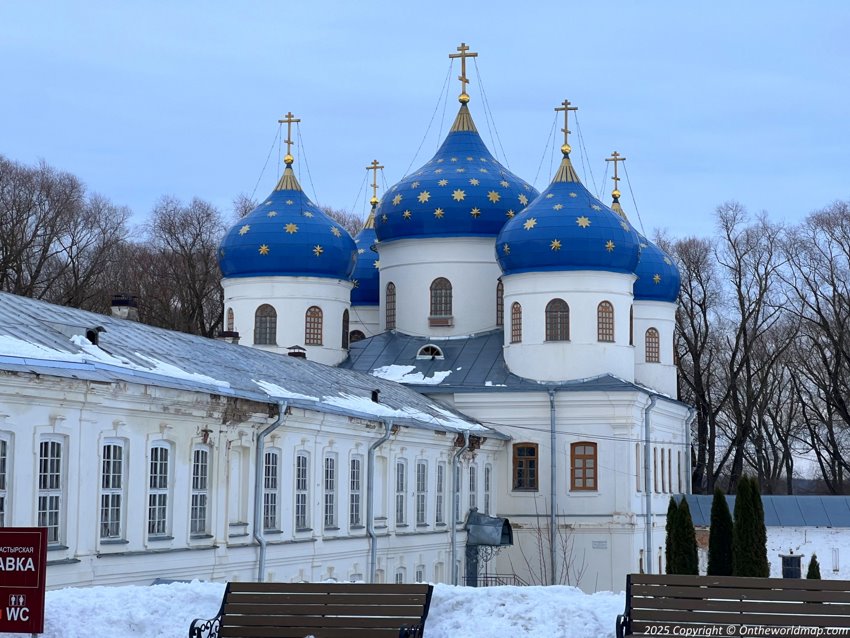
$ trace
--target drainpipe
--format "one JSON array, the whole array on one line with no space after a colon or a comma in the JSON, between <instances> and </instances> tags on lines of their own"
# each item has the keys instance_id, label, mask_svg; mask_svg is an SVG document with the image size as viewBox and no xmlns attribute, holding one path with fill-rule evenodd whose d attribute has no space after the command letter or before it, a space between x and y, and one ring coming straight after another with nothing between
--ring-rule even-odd
<instances>
[{"instance_id":1,"label":"drainpipe","mask_svg":"<svg viewBox=\"0 0 850 638\"><path fill-rule=\"evenodd\" d=\"M255 470L253 535L259 546L259 552L257 582L264 582L265 564L267 543L264 537L262 525L264 477L264 445L266 436L285 423L288 403L284 401L278 403L278 415L275 421L259 433L256 447Z\"/></svg>"},{"instance_id":2,"label":"drainpipe","mask_svg":"<svg viewBox=\"0 0 850 638\"><path fill-rule=\"evenodd\" d=\"M557 478L556 463L557 459L556 448L556 421L555 398L555 390L552 389L548 390L550 406L550 437L551 463L550 486L550 503L551 507L550 520L550 585L556 585L556 554L557 508Z\"/></svg>"},{"instance_id":3,"label":"drainpipe","mask_svg":"<svg viewBox=\"0 0 850 638\"><path fill-rule=\"evenodd\" d=\"M653 395L650 398L650 402L644 411L644 474L646 511L645 526L645 539L646 573L652 574L652 491L650 453L650 412L656 404L657 400L657 396Z\"/></svg>"},{"instance_id":4,"label":"drainpipe","mask_svg":"<svg viewBox=\"0 0 850 638\"><path fill-rule=\"evenodd\" d=\"M686 470L684 494L692 494L692 470L691 447L689 443L685 447L685 464ZM686 441L691 442L691 429L693 422L696 417L696 409L693 407L688 407L689 412L686 421Z\"/></svg>"},{"instance_id":5,"label":"drainpipe","mask_svg":"<svg viewBox=\"0 0 850 638\"><path fill-rule=\"evenodd\" d=\"M460 457L469 447L469 439L467 433L461 433L465 444L453 455L451 464L453 481L452 482L453 492L451 518L451 552L452 574L452 584L457 585L459 576L457 566L456 553L457 555L457 513L460 495L457 466L457 463Z\"/></svg>"},{"instance_id":6,"label":"drainpipe","mask_svg":"<svg viewBox=\"0 0 850 638\"><path fill-rule=\"evenodd\" d=\"M369 447L367 459L367 533L370 539L369 583L374 583L376 575L377 555L377 536L374 527L374 458L376 449L389 439L392 431L392 419L383 420L385 431L381 438L374 442Z\"/></svg>"}]
</instances>

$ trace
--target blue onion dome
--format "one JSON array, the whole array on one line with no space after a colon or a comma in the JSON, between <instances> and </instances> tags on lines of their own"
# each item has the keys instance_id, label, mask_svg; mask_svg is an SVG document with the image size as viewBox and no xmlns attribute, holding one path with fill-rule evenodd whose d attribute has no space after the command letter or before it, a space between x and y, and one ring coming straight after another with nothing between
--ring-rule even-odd
<instances>
[{"instance_id":1,"label":"blue onion dome","mask_svg":"<svg viewBox=\"0 0 850 638\"><path fill-rule=\"evenodd\" d=\"M526 272L591 270L634 274L639 258L639 236L629 223L603 204L582 185L570 161L569 155L570 147L566 142L562 148L563 160L552 182L534 202L506 224L499 234L496 243L497 259L504 275Z\"/></svg>"},{"instance_id":2,"label":"blue onion dome","mask_svg":"<svg viewBox=\"0 0 850 638\"><path fill-rule=\"evenodd\" d=\"M355 243L347 231L318 208L303 191L292 169L292 156L287 153L285 170L273 192L260 204L227 232L219 247L219 264L223 277L285 276L307 276L349 280L355 267L357 253Z\"/></svg>"},{"instance_id":3,"label":"blue onion dome","mask_svg":"<svg viewBox=\"0 0 850 638\"><path fill-rule=\"evenodd\" d=\"M464 95L459 112L448 135L434 157L418 170L402 179L385 193L376 216L376 237L383 242L407 238L496 236L503 225L539 194L534 188L501 165L488 150L477 131L467 105L468 97Z\"/></svg>"},{"instance_id":4,"label":"blue onion dome","mask_svg":"<svg viewBox=\"0 0 850 638\"><path fill-rule=\"evenodd\" d=\"M377 201L375 197L373 207L363 227L355 238L355 242L357 250L357 261L352 278L354 285L351 294L351 303L355 306L379 306L379 267L378 254L371 248L376 242L375 226L374 221Z\"/></svg>"},{"instance_id":5,"label":"blue onion dome","mask_svg":"<svg viewBox=\"0 0 850 638\"><path fill-rule=\"evenodd\" d=\"M671 257L659 247L638 232L640 243L640 257L635 273L637 277L633 287L634 301L657 301L675 303L678 297L681 281L680 272ZM620 192L616 189L612 192L613 200L611 208L627 222L626 215L619 202Z\"/></svg>"}]
</instances>

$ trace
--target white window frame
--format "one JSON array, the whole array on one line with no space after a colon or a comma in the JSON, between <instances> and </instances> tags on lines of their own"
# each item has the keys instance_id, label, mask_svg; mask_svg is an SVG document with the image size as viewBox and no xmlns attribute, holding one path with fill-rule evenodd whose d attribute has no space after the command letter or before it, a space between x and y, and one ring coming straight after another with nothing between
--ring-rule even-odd
<instances>
[{"instance_id":1,"label":"white window frame","mask_svg":"<svg viewBox=\"0 0 850 638\"><path fill-rule=\"evenodd\" d=\"M350 458L349 469L349 527L362 527L363 523L362 512L362 476L363 458L360 456L354 456Z\"/></svg>"},{"instance_id":2,"label":"white window frame","mask_svg":"<svg viewBox=\"0 0 850 638\"><path fill-rule=\"evenodd\" d=\"M308 531L311 529L310 520L310 511L309 502L310 496L310 458L307 452L302 450L296 453L294 461L295 475L294 474L295 504L294 512L295 520L295 531Z\"/></svg>"},{"instance_id":3,"label":"white window frame","mask_svg":"<svg viewBox=\"0 0 850 638\"><path fill-rule=\"evenodd\" d=\"M435 525L445 525L445 492L446 470L446 463L442 462L437 464L436 489Z\"/></svg>"},{"instance_id":4,"label":"white window frame","mask_svg":"<svg viewBox=\"0 0 850 638\"><path fill-rule=\"evenodd\" d=\"M425 565L417 565L415 571L415 583L421 583L425 582L425 573L426 569Z\"/></svg>"},{"instance_id":5,"label":"white window frame","mask_svg":"<svg viewBox=\"0 0 850 638\"><path fill-rule=\"evenodd\" d=\"M468 473L469 485L468 501L470 510L474 508L477 509L478 499L478 483L477 466L474 464L470 464Z\"/></svg>"},{"instance_id":6,"label":"white window frame","mask_svg":"<svg viewBox=\"0 0 850 638\"><path fill-rule=\"evenodd\" d=\"M404 584L406 579L406 568L402 567L398 567L395 574L395 584Z\"/></svg>"},{"instance_id":7,"label":"white window frame","mask_svg":"<svg viewBox=\"0 0 850 638\"><path fill-rule=\"evenodd\" d=\"M326 454L323 461L323 486L324 490L323 501L323 525L324 529L338 529L337 508L337 458L335 454Z\"/></svg>"},{"instance_id":8,"label":"white window frame","mask_svg":"<svg viewBox=\"0 0 850 638\"><path fill-rule=\"evenodd\" d=\"M484 514L490 515L492 507L492 464L485 464L484 471Z\"/></svg>"},{"instance_id":9,"label":"white window frame","mask_svg":"<svg viewBox=\"0 0 850 638\"><path fill-rule=\"evenodd\" d=\"M395 469L395 522L396 526L403 526L407 525L406 491L407 487L407 463L405 459L397 459Z\"/></svg>"},{"instance_id":10,"label":"white window frame","mask_svg":"<svg viewBox=\"0 0 850 638\"><path fill-rule=\"evenodd\" d=\"M111 541L124 539L126 534L125 525L126 520L125 516L127 473L127 463L126 442L120 439L105 439L101 447L101 465L100 488L101 492L99 537L101 541Z\"/></svg>"},{"instance_id":11,"label":"white window frame","mask_svg":"<svg viewBox=\"0 0 850 638\"><path fill-rule=\"evenodd\" d=\"M427 525L427 479L428 475L427 470L427 461L423 460L417 460L416 465L416 486L415 500L416 522L416 526L423 526Z\"/></svg>"},{"instance_id":12,"label":"white window frame","mask_svg":"<svg viewBox=\"0 0 850 638\"><path fill-rule=\"evenodd\" d=\"M10 508L11 478L13 474L11 470L12 462L11 456L12 450L11 437L4 433L0 433L0 528L8 526L8 522L10 519Z\"/></svg>"},{"instance_id":13,"label":"white window frame","mask_svg":"<svg viewBox=\"0 0 850 638\"><path fill-rule=\"evenodd\" d=\"M162 538L170 536L171 528L171 507L172 465L171 461L172 453L172 445L166 441L156 441L149 446L148 470L147 536L151 538Z\"/></svg>"},{"instance_id":14,"label":"white window frame","mask_svg":"<svg viewBox=\"0 0 850 638\"><path fill-rule=\"evenodd\" d=\"M264 449L263 468L263 532L269 532L280 531L280 501L281 450L275 448Z\"/></svg>"},{"instance_id":15,"label":"white window frame","mask_svg":"<svg viewBox=\"0 0 850 638\"><path fill-rule=\"evenodd\" d=\"M201 536L208 537L210 533L210 467L211 451L208 445L195 445L192 450L192 456L191 469L192 467L190 506L190 534L194 536Z\"/></svg>"},{"instance_id":16,"label":"white window frame","mask_svg":"<svg viewBox=\"0 0 850 638\"><path fill-rule=\"evenodd\" d=\"M65 539L65 504L67 498L66 489L65 466L64 460L66 447L65 437L51 436L42 436L39 442L38 486L37 515L38 526L47 528L48 545L61 545Z\"/></svg>"},{"instance_id":17,"label":"white window frame","mask_svg":"<svg viewBox=\"0 0 850 638\"><path fill-rule=\"evenodd\" d=\"M456 464L453 480L453 501L455 524L460 524L461 520L461 509L462 469L461 464Z\"/></svg>"}]
</instances>

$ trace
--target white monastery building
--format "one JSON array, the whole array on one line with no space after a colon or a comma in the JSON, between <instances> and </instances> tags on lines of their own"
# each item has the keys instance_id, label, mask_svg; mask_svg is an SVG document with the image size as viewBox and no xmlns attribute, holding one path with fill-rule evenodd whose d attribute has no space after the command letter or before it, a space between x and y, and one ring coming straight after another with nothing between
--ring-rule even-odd
<instances>
[{"instance_id":1,"label":"white monastery building","mask_svg":"<svg viewBox=\"0 0 850 638\"><path fill-rule=\"evenodd\" d=\"M225 338L211 340L0 293L0 526L46 526L49 534L48 586L143 583L166 579L313 581L327 579L385 582L512 582L572 584L589 591L622 589L627 572L661 570L668 495L689 492L689 407L676 400L673 332L680 273L669 257L630 225L615 190L609 207L583 187L570 161L568 116L575 108L565 100L563 162L542 194L500 165L476 131L464 89L455 123L434 157L378 197L375 178L371 214L356 239L309 200L296 179L288 139L284 172L273 192L224 236L219 253L225 300ZM504 547L485 551L465 524L470 512L499 517ZM458 47L464 88L467 46Z\"/></svg>"}]
</instances>

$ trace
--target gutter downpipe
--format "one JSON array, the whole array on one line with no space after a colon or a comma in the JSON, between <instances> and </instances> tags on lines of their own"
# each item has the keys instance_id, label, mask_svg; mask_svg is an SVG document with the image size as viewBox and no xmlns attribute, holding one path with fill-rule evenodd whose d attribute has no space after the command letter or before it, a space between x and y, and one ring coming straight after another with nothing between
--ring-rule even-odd
<instances>
[{"instance_id":1,"label":"gutter downpipe","mask_svg":"<svg viewBox=\"0 0 850 638\"><path fill-rule=\"evenodd\" d=\"M452 584L456 586L459 578L456 555L457 555L457 512L459 507L460 491L459 474L457 470L457 463L460 457L469 448L469 437L467 433L460 433L464 441L463 446L452 456L452 485L453 491L452 498L451 521L451 550L452 572Z\"/></svg>"},{"instance_id":2,"label":"gutter downpipe","mask_svg":"<svg viewBox=\"0 0 850 638\"><path fill-rule=\"evenodd\" d=\"M548 390L550 406L550 437L551 463L550 486L550 503L551 507L550 522L550 585L556 585L556 554L557 508L557 476L556 463L557 459L556 448L556 420L555 397L555 390L552 389Z\"/></svg>"},{"instance_id":3,"label":"gutter downpipe","mask_svg":"<svg viewBox=\"0 0 850 638\"><path fill-rule=\"evenodd\" d=\"M267 543L262 532L262 514L264 474L264 447L265 437L285 423L288 406L288 401L278 402L278 415L275 421L259 433L257 441L255 464L254 505L253 535L259 546L257 582L264 582L265 563Z\"/></svg>"},{"instance_id":4,"label":"gutter downpipe","mask_svg":"<svg viewBox=\"0 0 850 638\"><path fill-rule=\"evenodd\" d=\"M651 395L649 404L644 410L644 485L646 509L645 528L645 568L647 574L653 574L652 568L653 564L652 555L652 486L650 478L651 463L650 462L650 412L656 404L658 398L654 395Z\"/></svg>"},{"instance_id":5,"label":"gutter downpipe","mask_svg":"<svg viewBox=\"0 0 850 638\"><path fill-rule=\"evenodd\" d=\"M379 446L388 440L391 435L393 426L392 419L382 420L385 430L381 438L371 444L368 451L367 462L367 510L366 514L367 522L367 534L370 540L369 579L369 583L375 583L377 559L377 536L374 527L374 464L375 452Z\"/></svg>"},{"instance_id":6,"label":"gutter downpipe","mask_svg":"<svg viewBox=\"0 0 850 638\"><path fill-rule=\"evenodd\" d=\"M686 457L685 461L686 473L684 494L692 494L692 469L691 448L690 444L691 438L691 428L696 417L696 408L691 405L686 422L686 442L685 451Z\"/></svg>"}]
</instances>

